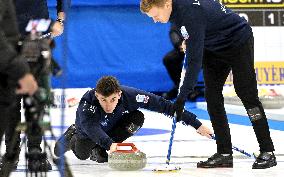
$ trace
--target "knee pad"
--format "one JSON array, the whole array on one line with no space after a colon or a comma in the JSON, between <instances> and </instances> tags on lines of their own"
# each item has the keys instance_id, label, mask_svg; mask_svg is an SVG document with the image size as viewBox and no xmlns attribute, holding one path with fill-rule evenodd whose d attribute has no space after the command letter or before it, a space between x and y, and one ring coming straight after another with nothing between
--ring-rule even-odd
<instances>
[{"instance_id":1,"label":"knee pad","mask_svg":"<svg viewBox=\"0 0 284 177\"><path fill-rule=\"evenodd\" d=\"M144 115L141 111L137 110L133 115L134 119L132 121L134 124L142 126L144 122Z\"/></svg>"},{"instance_id":2,"label":"knee pad","mask_svg":"<svg viewBox=\"0 0 284 177\"><path fill-rule=\"evenodd\" d=\"M260 111L259 107L253 107L255 108L247 109L247 113L249 116L251 122L254 122L263 118L262 112Z\"/></svg>"},{"instance_id":3,"label":"knee pad","mask_svg":"<svg viewBox=\"0 0 284 177\"><path fill-rule=\"evenodd\" d=\"M144 122L144 114L140 111L136 110L138 111L136 111L132 113L132 118L133 116L131 123L129 123L126 127L127 131L131 134L135 134L142 126Z\"/></svg>"},{"instance_id":4,"label":"knee pad","mask_svg":"<svg viewBox=\"0 0 284 177\"><path fill-rule=\"evenodd\" d=\"M130 125L126 127L126 128L128 132L128 133L133 134L134 134L142 127L133 123L130 123L132 124L128 124Z\"/></svg>"}]
</instances>

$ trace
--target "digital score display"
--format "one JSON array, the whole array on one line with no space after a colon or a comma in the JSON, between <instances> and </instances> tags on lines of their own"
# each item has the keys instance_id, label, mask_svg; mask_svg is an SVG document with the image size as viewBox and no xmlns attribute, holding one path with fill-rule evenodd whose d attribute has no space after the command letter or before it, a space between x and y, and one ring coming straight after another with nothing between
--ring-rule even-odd
<instances>
[{"instance_id":1,"label":"digital score display","mask_svg":"<svg viewBox=\"0 0 284 177\"><path fill-rule=\"evenodd\" d=\"M220 2L230 8L248 21L251 26L284 26L284 0L220 0Z\"/></svg>"}]
</instances>

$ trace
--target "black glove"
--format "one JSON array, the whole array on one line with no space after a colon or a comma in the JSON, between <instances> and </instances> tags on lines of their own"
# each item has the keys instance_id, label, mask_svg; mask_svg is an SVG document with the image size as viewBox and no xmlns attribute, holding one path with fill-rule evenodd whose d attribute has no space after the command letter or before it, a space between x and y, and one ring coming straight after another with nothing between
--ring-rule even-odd
<instances>
[{"instance_id":1,"label":"black glove","mask_svg":"<svg viewBox=\"0 0 284 177\"><path fill-rule=\"evenodd\" d=\"M178 97L174 103L174 107L176 116L177 123L178 122L182 120L182 114L184 111L185 101L186 100L180 97Z\"/></svg>"}]
</instances>

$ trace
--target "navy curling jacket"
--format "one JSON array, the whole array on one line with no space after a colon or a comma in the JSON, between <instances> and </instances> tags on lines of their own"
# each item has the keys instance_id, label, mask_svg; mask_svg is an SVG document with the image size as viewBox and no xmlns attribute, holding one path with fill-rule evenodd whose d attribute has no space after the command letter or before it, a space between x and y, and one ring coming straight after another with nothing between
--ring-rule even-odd
<instances>
[{"instance_id":1,"label":"navy curling jacket","mask_svg":"<svg viewBox=\"0 0 284 177\"><path fill-rule=\"evenodd\" d=\"M81 99L78 108L77 108L75 125L76 125L77 132L80 138L88 138L97 144L104 148L108 150L113 142L113 141L107 134L116 124L122 117L123 114L137 110L138 108L142 108L153 111L166 114L167 115L172 111L173 107L173 103L161 97L144 91L129 87L121 86L122 91L122 95L113 113L109 114L105 113L100 105L98 100L95 95L95 89L86 92ZM201 126L201 122L197 119L195 115L187 111L185 111L183 115L183 124L193 126L196 130Z\"/></svg>"},{"instance_id":2,"label":"navy curling jacket","mask_svg":"<svg viewBox=\"0 0 284 177\"><path fill-rule=\"evenodd\" d=\"M178 98L186 98L189 92L192 91L196 83L202 65L203 53L204 49L211 51L223 51L227 49L225 48L238 47L248 40L249 37L252 36L252 30L245 19L234 13L229 9L223 5L217 0L172 0L172 12L170 18L170 22L176 24L180 28L185 28L189 37L186 41L186 46L187 64L186 73L183 84Z\"/></svg>"}]
</instances>

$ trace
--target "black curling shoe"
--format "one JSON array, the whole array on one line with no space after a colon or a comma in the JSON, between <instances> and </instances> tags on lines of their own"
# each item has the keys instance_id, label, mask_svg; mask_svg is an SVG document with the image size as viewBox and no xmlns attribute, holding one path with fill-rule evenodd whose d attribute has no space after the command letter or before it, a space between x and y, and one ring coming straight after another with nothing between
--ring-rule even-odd
<instances>
[{"instance_id":1,"label":"black curling shoe","mask_svg":"<svg viewBox=\"0 0 284 177\"><path fill-rule=\"evenodd\" d=\"M104 149L98 145L96 145L96 146L92 151L92 153L90 157L90 160L95 161L99 163L109 162L108 161L108 155L105 149Z\"/></svg>"},{"instance_id":2,"label":"black curling shoe","mask_svg":"<svg viewBox=\"0 0 284 177\"><path fill-rule=\"evenodd\" d=\"M233 158L231 154L227 156L223 156L222 154L216 153L214 155L207 159L209 160L206 161L202 161L197 163L197 168L232 168L233 166Z\"/></svg>"},{"instance_id":3,"label":"black curling shoe","mask_svg":"<svg viewBox=\"0 0 284 177\"><path fill-rule=\"evenodd\" d=\"M76 129L75 124L72 124L66 131L57 141L55 144L54 150L54 154L58 157L61 155L65 154L64 153L70 150L71 150L71 146L70 143L72 138L76 132ZM63 147L63 152L63 154L61 154L60 153L62 153L62 152L60 152L60 147Z\"/></svg>"},{"instance_id":4,"label":"black curling shoe","mask_svg":"<svg viewBox=\"0 0 284 177\"><path fill-rule=\"evenodd\" d=\"M2 158L0 161L0 169L3 170L4 168L14 170L16 170L18 165L19 159L19 154L16 155L18 156L11 156L7 155L7 152Z\"/></svg>"},{"instance_id":5,"label":"black curling shoe","mask_svg":"<svg viewBox=\"0 0 284 177\"><path fill-rule=\"evenodd\" d=\"M276 158L274 154L275 153L270 154L266 152L261 152L252 166L252 169L264 169L272 167L277 165Z\"/></svg>"}]
</instances>

